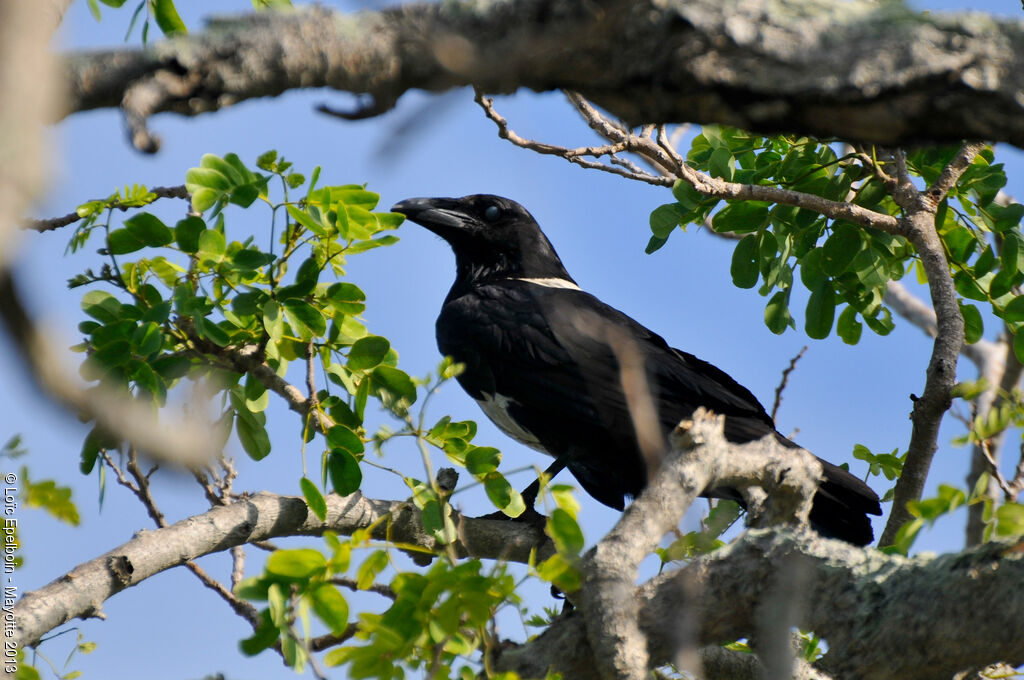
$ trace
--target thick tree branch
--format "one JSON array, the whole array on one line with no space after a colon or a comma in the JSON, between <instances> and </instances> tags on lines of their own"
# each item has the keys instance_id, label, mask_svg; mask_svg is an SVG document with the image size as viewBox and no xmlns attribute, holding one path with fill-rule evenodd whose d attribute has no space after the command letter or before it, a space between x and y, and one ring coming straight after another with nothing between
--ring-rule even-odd
<instances>
[{"instance_id":1,"label":"thick tree branch","mask_svg":"<svg viewBox=\"0 0 1024 680\"><path fill-rule=\"evenodd\" d=\"M772 593L771 585L781 565L797 560L807 572L807 597L818 606L805 608L796 625L816 632L828 641L830 652L815 666L836 678L891 680L952 677L956 672L1002 660L1016 666L1024 662L1024 648L1019 644L1024 626L1024 591L1018 586L1024 577L1024 553L1012 546L994 543L958 554L904 558L817 537L814 533L789 530L751 530L737 541L673 573L656 578L635 590L641 630L646 637L651 667L672 661L679 648L678 629L681 613L692 619L697 644L716 644L755 634L758 608ZM534 641L505 650L496 662L499 670L515 670L525 677L543 677L548 670L561 671L568 677L598 677L583 616L562 617Z\"/></svg>"},{"instance_id":2,"label":"thick tree branch","mask_svg":"<svg viewBox=\"0 0 1024 680\"><path fill-rule=\"evenodd\" d=\"M649 664L647 645L639 621L634 589L639 564L658 544L665 534L676 527L687 509L703 490L716 487L735 488L745 495L754 523L775 523L795 520L804 524L822 471L811 454L784 448L772 437L741 446L729 445L721 431L723 420L698 409L691 421L680 426L687 429L639 498L627 509L618 523L586 556L583 563L584 581L578 596L589 642L600 678L646 679ZM765 491L773 492L767 505Z\"/></svg>"},{"instance_id":3,"label":"thick tree branch","mask_svg":"<svg viewBox=\"0 0 1024 680\"><path fill-rule=\"evenodd\" d=\"M343 498L332 494L327 497L327 520L320 521L301 498L261 493L180 521L166 528L140 532L128 542L76 568L42 588L24 595L14 607L19 648L36 642L43 634L75 618L103 618L102 605L107 598L160 572L207 554L224 551L239 545L285 536L318 535L329 530L346 536L359 529L370 529L373 538L433 552L441 548L431 534L423 529L418 512L409 502L367 499L358 493ZM552 553L551 543L537 530L524 524L492 520L460 518L458 554L526 563L535 549L538 562Z\"/></svg>"},{"instance_id":4,"label":"thick tree branch","mask_svg":"<svg viewBox=\"0 0 1024 680\"><path fill-rule=\"evenodd\" d=\"M884 145L981 139L1024 145L1024 118L1018 93L1024 89L1024 27L978 14L952 16L916 14L901 6L869 2L696 0L655 3L614 0L583 4L566 0L510 0L492 3L441 3L346 15L319 8L284 14L267 13L214 20L205 31L148 47L73 53L63 60L70 94L65 112L120 107L125 114L134 144L141 149L155 151L159 141L145 129L147 118L162 111L194 115L298 88L323 87L370 95L372 102L346 117L364 117L388 111L401 94L413 88L437 91L473 84L489 92L506 93L524 87L539 91L571 88L631 124L690 121L724 123L759 132L789 131Z\"/></svg>"},{"instance_id":5,"label":"thick tree branch","mask_svg":"<svg viewBox=\"0 0 1024 680\"><path fill-rule=\"evenodd\" d=\"M923 191L918 191L908 177L903 151L897 151L895 157L899 185L893 197L904 212L900 231L911 243L917 252L927 277L930 296L937 323L935 341L926 374L925 386L921 396L915 400L911 416L913 426L904 467L894 491L893 508L879 543L882 547L892 544L900 527L912 518L906 504L920 499L938 442L938 433L942 418L951 404L952 389L956 381L957 361L964 345L964 323L944 247L936 229L935 214L939 203L985 145L967 143L946 166L937 181Z\"/></svg>"}]
</instances>

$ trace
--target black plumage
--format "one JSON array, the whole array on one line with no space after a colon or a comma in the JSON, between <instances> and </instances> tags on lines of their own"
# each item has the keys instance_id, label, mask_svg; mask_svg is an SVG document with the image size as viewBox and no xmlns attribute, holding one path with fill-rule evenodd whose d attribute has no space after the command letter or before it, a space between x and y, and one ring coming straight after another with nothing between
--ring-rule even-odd
<instances>
[{"instance_id":1,"label":"black plumage","mask_svg":"<svg viewBox=\"0 0 1024 680\"><path fill-rule=\"evenodd\" d=\"M455 251L457 275L436 323L439 350L467 366L457 380L501 430L525 444L555 457L552 472L567 466L584 489L599 502L621 510L627 497L639 495L647 481L646 453L664 444L664 434L701 406L725 416L725 436L738 444L772 434L787 446L798 446L775 431L773 421L752 393L715 366L669 346L661 337L577 287L532 216L520 204L497 196L477 195L460 198L419 198L404 200L391 208L445 239ZM840 468L822 460L825 476L814 499L811 522L820 533L858 544L870 543L873 536L868 514L881 514L877 496L864 482ZM733 489L712 489L707 496L739 498Z\"/></svg>"}]
</instances>

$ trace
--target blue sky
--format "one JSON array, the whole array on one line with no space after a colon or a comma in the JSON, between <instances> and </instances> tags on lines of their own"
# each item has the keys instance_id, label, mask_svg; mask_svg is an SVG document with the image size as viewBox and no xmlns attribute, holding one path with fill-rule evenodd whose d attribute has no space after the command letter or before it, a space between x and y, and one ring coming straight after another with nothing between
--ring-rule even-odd
<instances>
[{"instance_id":1,"label":"blue sky","mask_svg":"<svg viewBox=\"0 0 1024 680\"><path fill-rule=\"evenodd\" d=\"M315 103L349 106L350 97L327 91L292 93L278 99L256 101L192 119L160 114L151 121L165 142L158 156L142 156L128 147L116 111L80 113L53 128L54 178L36 216L61 215L126 183L177 185L202 154L236 152L250 164L264 150L275 148L304 172L323 165L322 183L364 183L380 194L383 208L405 197L497 193L520 201L534 214L579 285L658 332L671 343L722 367L769 405L782 370L805 343L811 346L791 377L779 415L779 429L818 455L863 474L863 465L849 456L856 442L876 451L904 450L909 437L910 393L921 393L931 342L901 319L888 338L866 332L858 345L849 347L834 337L815 343L794 330L775 337L763 326L764 297L732 287L728 269L731 245L694 229L676 235L655 255L645 255L650 210L672 198L668 190L630 182L519 149L499 139L465 89L438 97L414 92L403 97L394 111L373 120L348 124L313 112ZM272 653L246 660L235 645L249 628L188 573L175 569L105 603L107 621L81 624L85 638L100 643L96 652L72 663L92 678L137 678L141 667L154 680L196 678L221 670L233 679L277 678L286 672ZM96 477L82 478L76 467L85 427L31 392L5 343L0 340L0 372L7 377L5 407L0 410L0 440L20 432L31 454L25 460L36 478L51 477L74 488L83 526L71 530L30 509L20 513L26 566L18 575L18 587L28 591L129 539L134 531L152 527L140 504L109 480L101 508ZM454 275L453 259L445 243L411 223L399 229L400 244L352 258L348 273L369 295L365 320L371 331L390 338L405 371L424 375L439 359L433 337L433 322ZM81 291L67 291L65 280L95 262L94 255L63 256L70 231L25 237L18 275L38 314L63 346L75 343ZM559 95L524 93L498 99L498 109L522 135L565 145L589 144L593 138ZM296 493L299 475L295 416L279 409L270 413L275 453L260 463L249 461L237 446L241 489ZM506 438L483 419L474 403L452 384L431 405L431 415L479 420L478 442L501 447L509 469L548 461ZM120 45L130 12L106 10L98 25L79 0L69 9L57 46ZM928 490L941 482L963 485L970 453L947 443L963 429L947 417ZM174 477L157 482L158 501L173 521L206 509L191 481ZM963 512L922 536L916 548L937 551L956 550L962 543ZM588 541L598 539L619 515L580 493ZM248 9L248 2L180 3L189 28L198 29L202 16ZM367 495L403 499L408 491L396 478L367 470ZM1005 145L996 154L1008 167L1010 193L1021 196L1022 156ZM419 476L422 465L413 449L389 448L384 463ZM1019 16L1017 2L980 2L972 8ZM485 499L467 493L460 502L470 515L489 511ZM200 562L218 577L226 578L230 565L221 557ZM55 640L42 651L61 664L70 644ZM154 211L172 221L182 214L181 202L164 202ZM514 620L503 620L503 634L519 639L524 633ZM920 8L955 8L966 3L921 2ZM961 360L961 378L973 377L973 366ZM534 608L552 604L540 588ZM252 555L247 573L257 573L260 556ZM410 132L395 139L394 132L405 125ZM261 214L252 228L266 229Z\"/></svg>"}]
</instances>

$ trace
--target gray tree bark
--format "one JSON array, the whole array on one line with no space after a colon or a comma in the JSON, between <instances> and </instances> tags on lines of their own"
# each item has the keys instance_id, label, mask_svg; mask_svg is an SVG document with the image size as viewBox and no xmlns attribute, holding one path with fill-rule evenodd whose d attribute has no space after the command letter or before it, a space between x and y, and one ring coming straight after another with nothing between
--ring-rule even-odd
<instances>
[{"instance_id":1,"label":"gray tree bark","mask_svg":"<svg viewBox=\"0 0 1024 680\"><path fill-rule=\"evenodd\" d=\"M1024 145L1024 26L979 14L919 15L896 3L764 0L666 0L661 2L541 0L512 0L490 3L451 2L345 15L318 7L285 14L265 13L213 20L203 32L141 48L124 48L67 54L63 62L69 91L65 114L97 108L122 108L135 146L154 152L159 140L145 128L151 114L170 111L187 116L220 109L254 97L275 96L290 89L320 87L370 95L373 102L348 117L368 117L387 111L409 89L440 91L471 84L491 93L573 89L631 124L673 122L723 123L761 132L791 132L885 145L986 140Z\"/></svg>"}]
</instances>

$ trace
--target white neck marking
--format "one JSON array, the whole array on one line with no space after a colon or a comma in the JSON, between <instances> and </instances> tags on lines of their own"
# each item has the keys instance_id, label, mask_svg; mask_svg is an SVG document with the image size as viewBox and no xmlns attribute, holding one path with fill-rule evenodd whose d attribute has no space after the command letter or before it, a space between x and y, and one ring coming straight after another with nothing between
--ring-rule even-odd
<instances>
[{"instance_id":1,"label":"white neck marking","mask_svg":"<svg viewBox=\"0 0 1024 680\"><path fill-rule=\"evenodd\" d=\"M578 285L569 280L558 278L512 278L511 280L527 282L550 288L560 288L581 291Z\"/></svg>"}]
</instances>

